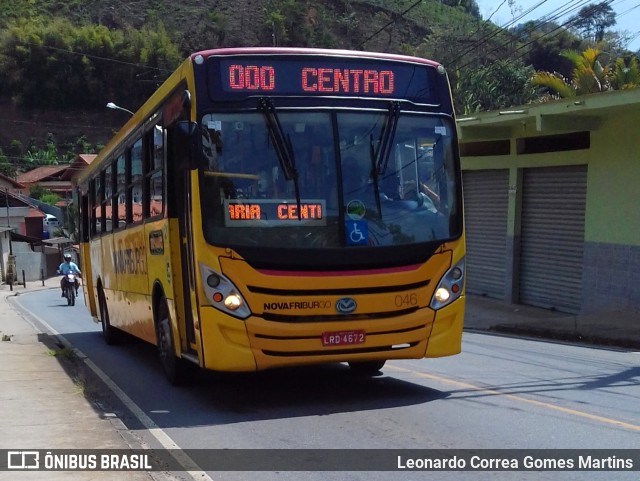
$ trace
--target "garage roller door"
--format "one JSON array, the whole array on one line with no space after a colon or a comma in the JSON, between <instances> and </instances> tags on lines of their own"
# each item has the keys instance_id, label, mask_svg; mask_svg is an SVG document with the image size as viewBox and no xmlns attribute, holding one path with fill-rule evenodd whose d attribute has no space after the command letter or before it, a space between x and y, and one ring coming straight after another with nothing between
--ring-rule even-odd
<instances>
[{"instance_id":1,"label":"garage roller door","mask_svg":"<svg viewBox=\"0 0 640 481\"><path fill-rule=\"evenodd\" d=\"M465 214L467 275L466 286L467 292L499 299L505 299L505 281L507 217L508 209L508 187L509 171L505 169L499 170L463 171L464 210Z\"/></svg>"},{"instance_id":2,"label":"garage roller door","mask_svg":"<svg viewBox=\"0 0 640 481\"><path fill-rule=\"evenodd\" d=\"M523 178L522 218L521 231L520 299L520 303L572 313L579 312L581 304L585 213L587 181L587 166L571 166L569 167L539 168L524 169Z\"/></svg>"}]
</instances>

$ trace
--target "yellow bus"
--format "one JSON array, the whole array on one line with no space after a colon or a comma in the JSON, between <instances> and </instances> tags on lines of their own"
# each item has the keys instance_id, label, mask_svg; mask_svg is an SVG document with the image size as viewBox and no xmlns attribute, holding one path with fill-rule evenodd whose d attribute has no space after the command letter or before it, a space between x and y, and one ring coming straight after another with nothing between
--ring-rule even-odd
<instances>
[{"instance_id":1,"label":"yellow bus","mask_svg":"<svg viewBox=\"0 0 640 481\"><path fill-rule=\"evenodd\" d=\"M113 343L123 331L157 346L164 372L171 383L179 383L190 363L215 371L250 371L289 366L345 362L358 374L378 373L387 360L445 356L460 353L464 306L465 253L460 166L452 100L446 72L440 64L426 59L381 53L299 48L232 48L193 52L138 110L75 181L78 198L85 301L93 317L101 323L106 343Z\"/></svg>"}]
</instances>

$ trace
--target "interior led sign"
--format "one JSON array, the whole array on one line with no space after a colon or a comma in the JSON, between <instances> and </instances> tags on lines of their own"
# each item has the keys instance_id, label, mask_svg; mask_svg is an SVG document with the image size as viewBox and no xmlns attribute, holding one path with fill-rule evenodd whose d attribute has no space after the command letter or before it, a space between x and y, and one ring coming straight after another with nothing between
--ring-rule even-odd
<instances>
[{"instance_id":1,"label":"interior led sign","mask_svg":"<svg viewBox=\"0 0 640 481\"><path fill-rule=\"evenodd\" d=\"M325 210L325 200L303 200L299 204L294 200L253 199L235 200L225 200L225 225L231 227L300 225L302 221L306 225L326 225Z\"/></svg>"}]
</instances>

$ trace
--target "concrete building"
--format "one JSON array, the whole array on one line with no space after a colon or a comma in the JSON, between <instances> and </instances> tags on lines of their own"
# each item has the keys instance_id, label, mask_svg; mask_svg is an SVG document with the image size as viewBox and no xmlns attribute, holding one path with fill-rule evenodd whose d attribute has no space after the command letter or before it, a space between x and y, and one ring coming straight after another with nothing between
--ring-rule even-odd
<instances>
[{"instance_id":1,"label":"concrete building","mask_svg":"<svg viewBox=\"0 0 640 481\"><path fill-rule=\"evenodd\" d=\"M640 311L640 129L640 89L602 93L478 114L458 119L465 199L468 274L467 289L469 293L571 313L591 314L603 311Z\"/></svg>"}]
</instances>

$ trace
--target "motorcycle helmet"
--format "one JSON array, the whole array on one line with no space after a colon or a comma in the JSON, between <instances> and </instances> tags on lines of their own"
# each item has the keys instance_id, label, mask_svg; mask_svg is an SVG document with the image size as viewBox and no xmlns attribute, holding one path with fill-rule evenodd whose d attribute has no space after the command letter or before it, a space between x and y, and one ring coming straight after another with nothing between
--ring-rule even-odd
<instances>
[{"instance_id":1,"label":"motorcycle helmet","mask_svg":"<svg viewBox=\"0 0 640 481\"><path fill-rule=\"evenodd\" d=\"M71 261L71 255L67 253L68 254L64 254L64 260L67 261Z\"/></svg>"}]
</instances>

